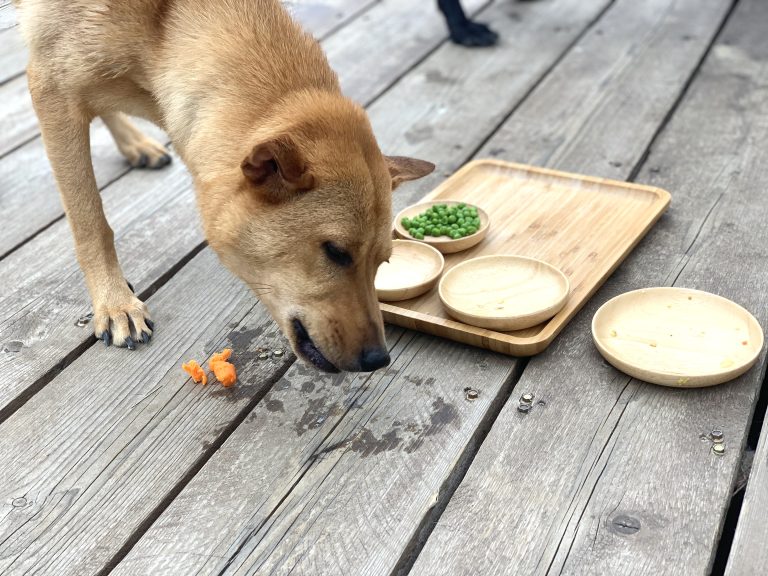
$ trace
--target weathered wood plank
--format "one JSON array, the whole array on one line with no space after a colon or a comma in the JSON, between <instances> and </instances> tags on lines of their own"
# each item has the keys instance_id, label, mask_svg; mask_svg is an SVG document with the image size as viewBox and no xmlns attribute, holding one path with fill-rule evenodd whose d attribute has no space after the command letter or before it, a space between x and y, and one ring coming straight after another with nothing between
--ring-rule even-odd
<instances>
[{"instance_id":1,"label":"weathered wood plank","mask_svg":"<svg viewBox=\"0 0 768 576\"><path fill-rule=\"evenodd\" d=\"M26 76L20 76L0 86L0 102L4 102L0 118L0 159L8 153L39 134L37 120L32 105L30 96L27 87L27 81Z\"/></svg>"},{"instance_id":2,"label":"weathered wood plank","mask_svg":"<svg viewBox=\"0 0 768 576\"><path fill-rule=\"evenodd\" d=\"M19 75L24 73L27 61L27 50L17 26L6 30L0 30L0 84L1 84Z\"/></svg>"},{"instance_id":3,"label":"weathered wood plank","mask_svg":"<svg viewBox=\"0 0 768 576\"><path fill-rule=\"evenodd\" d=\"M300 458L279 429L233 437L145 536L117 569L116 574L158 573L171 574L199 569L201 573L288 573L339 573L370 574L389 573L402 552L403 531L417 522L403 523L403 518L427 519L429 507L440 501L440 486L432 470L439 468L450 483L462 469L444 465L447 460L460 461L466 452L427 452L417 465L403 448L404 441L395 422L400 414L411 415L412 397L378 402L373 413L344 416L349 420L333 425L335 430L320 447L306 444L301 448L304 459L284 473L286 488L275 501L285 498L278 509L269 509L269 490L278 485L271 477L249 490L253 472L242 459L243 438L271 437L272 443L287 447L280 457ZM671 108L726 12L727 6L701 13L701 7L689 2L684 16L660 14L660 21L644 21L660 28L662 37L680 30L681 22L703 33L693 48L682 52L659 94ZM481 389L481 396L504 397L497 382L486 376L463 377L464 364L454 344L442 343L446 350L423 349L415 353L408 367L427 362L426 374L440 382L457 370L452 382L473 384ZM620 36L625 50L613 51L618 59L637 53L640 75L659 57L657 53L645 54L636 46L648 40L647 28L623 27L609 45L612 49ZM668 111L656 106L637 106L632 133L649 142ZM306 422L324 422L335 411L327 409L336 399L328 399L328 404L290 403L275 392L268 398L279 400L287 414L300 413L305 405ZM465 546L482 554L486 539L504 541L490 525L478 532L467 528ZM378 416L369 458L378 458L379 472L354 449L369 430L355 420L372 422ZM605 84L605 90L617 100L629 97L624 87L634 85L638 78L619 74ZM631 21L633 16L648 15L649 7L623 1L615 7L614 19ZM234 538L229 534L205 545L205 535L231 531L232 518L238 518L241 526ZM326 468L322 462L304 472L312 452L331 459ZM591 50L607 50L599 41L575 53L589 59ZM517 462L508 459L501 483L516 473ZM388 386L400 387L402 374L400 355L392 367L400 371ZM639 148L636 157L624 167L626 177L645 152ZM216 519L207 511L215 510L224 505L226 520ZM484 573L481 568L465 565L456 573ZM512 515L536 504L532 502L513 506ZM301 381L291 368L286 378L298 386ZM191 535L192 547L174 535ZM421 487L426 481L431 498L425 500ZM452 526L453 531L464 531L460 518ZM596 154L592 162L598 167L604 159ZM179 558L182 568L174 566L169 558ZM234 472L234 477L222 478L223 471ZM531 500L540 498L534 485ZM546 438L552 431L541 430L540 437ZM266 406L256 409L257 421ZM277 429L286 416L271 425ZM259 470L273 467L262 462ZM204 515L202 526L193 525Z\"/></svg>"},{"instance_id":4,"label":"weathered wood plank","mask_svg":"<svg viewBox=\"0 0 768 576\"><path fill-rule=\"evenodd\" d=\"M753 462L749 480L726 570L726 576L750 576L762 573L768 566L768 548L766 544L768 540L768 520L765 515L768 508L768 424L764 424Z\"/></svg>"},{"instance_id":5,"label":"weathered wood plank","mask_svg":"<svg viewBox=\"0 0 768 576\"><path fill-rule=\"evenodd\" d=\"M421 516L436 502L438 491L497 399L482 393L476 402L465 401L464 386L484 377L509 381L511 364L504 357L391 327L389 331L393 362L390 368L368 377L322 377L296 363L191 483L153 525L148 534L112 572L116 575L154 574L287 573L293 568L299 574L388 574L401 555ZM457 361L453 375L441 369L448 354ZM419 365L413 362L417 354L425 357Z\"/></svg>"},{"instance_id":6,"label":"weathered wood plank","mask_svg":"<svg viewBox=\"0 0 768 576\"><path fill-rule=\"evenodd\" d=\"M0 258L42 229L63 217L63 209L41 138L35 138L0 161L0 206L5 213L14 215L0 229ZM102 188L130 171L131 167L118 151L110 133L98 119L91 127L91 150L97 184ZM136 124L147 134L161 142L167 142L167 136L151 123L135 119Z\"/></svg>"},{"instance_id":7,"label":"weathered wood plank","mask_svg":"<svg viewBox=\"0 0 768 576\"><path fill-rule=\"evenodd\" d=\"M0 426L0 571L4 574L29 574L83 575L100 573L141 524L150 521L153 514L180 482L214 452L222 437L243 417L294 359L291 354L259 361L258 349L286 345L276 326L246 287L222 269L212 251L205 250L149 300L165 335L133 353L117 352L110 356L100 345L90 348L29 402ZM235 362L241 381L229 390L214 382L205 387L190 382L179 365L192 357L201 362L227 345L236 348Z\"/></svg>"},{"instance_id":8,"label":"weathered wood plank","mask_svg":"<svg viewBox=\"0 0 768 576\"><path fill-rule=\"evenodd\" d=\"M16 26L16 16L14 7L11 2L11 0L0 0L0 31Z\"/></svg>"},{"instance_id":9,"label":"weathered wood plank","mask_svg":"<svg viewBox=\"0 0 768 576\"><path fill-rule=\"evenodd\" d=\"M12 409L18 397L33 389L36 382L75 350L92 341L91 327L76 327L75 320L89 311L90 306L81 273L75 258L70 230L65 220L60 220L0 262L0 341L6 352L0 353L0 370L12 370L15 378L0 389L0 415ZM115 232L116 246L125 274L139 292L144 291L181 261L204 240L198 226L188 226L197 219L190 179L180 160L176 157L173 164L161 172L134 170L105 189L103 195L106 213ZM178 232L157 234L161 229Z\"/></svg>"},{"instance_id":10,"label":"weathered wood plank","mask_svg":"<svg viewBox=\"0 0 768 576\"><path fill-rule=\"evenodd\" d=\"M753 144L767 138L764 119L768 105L760 79L768 61L768 42L754 24L767 16L767 7L758 2L741 2L682 105L649 156L638 178L673 191L673 208L582 315L546 353L530 362L515 391L533 393L546 403L525 416L517 412L513 401L503 410L413 569L418 574L464 573L467 568L485 574L548 572L577 574L600 573L706 574L709 570L756 393L763 376L759 366L734 383L703 390L669 390L629 380L602 362L590 340L589 321L597 306L614 294L642 286L671 283L709 290L733 298L755 313L764 326L768 323L765 269L753 265L767 258L768 237L758 209L764 202L766 152ZM724 429L728 450L722 459L712 456L706 434L714 428ZM480 549L472 546L473 535L490 532L516 536L491 541Z\"/></svg>"},{"instance_id":11,"label":"weathered wood plank","mask_svg":"<svg viewBox=\"0 0 768 576\"><path fill-rule=\"evenodd\" d=\"M318 39L323 39L373 6L378 0L288 0L283 3L292 15L297 20Z\"/></svg>"},{"instance_id":12,"label":"weathered wood plank","mask_svg":"<svg viewBox=\"0 0 768 576\"><path fill-rule=\"evenodd\" d=\"M88 300L73 254L69 232L64 221L59 221L0 262L0 344L17 351L0 354L0 369L13 366L16 379L0 389L0 419L27 397L52 369L90 341L90 329L75 328L74 321L89 310ZM142 291L155 282L202 240L197 228L188 231L187 223L197 220L188 178L177 160L172 167L163 171L137 174L132 171L106 188L103 197L118 244L118 250L125 273L138 290ZM381 28L371 37L370 52L395 50L398 43L376 42L391 34L391 30ZM416 62L409 51L398 51L404 70ZM440 20L423 20L422 33L445 26ZM41 200L55 197L52 183L49 179L46 189L37 195ZM40 156L39 172L30 170L34 174L46 175L46 160ZM155 234L160 229L185 231L177 237L167 234ZM341 32L353 26L371 26L357 19ZM348 44L347 50L359 53L359 44ZM41 213L53 218L61 218L50 211L40 208ZM429 44L439 42L437 38L427 34ZM39 254L46 254L47 258L40 264ZM412 50L412 45L403 42L404 49ZM16 157L18 150L1 161ZM398 14L404 19L407 14L402 10ZM343 77L345 72L342 68L336 70ZM32 219L36 226L43 221ZM398 0L398 7L407 1ZM377 17L386 18L386 11ZM15 242L21 235L16 232ZM141 218L133 217L140 212Z\"/></svg>"},{"instance_id":13,"label":"weathered wood plank","mask_svg":"<svg viewBox=\"0 0 768 576\"><path fill-rule=\"evenodd\" d=\"M436 161L439 169L413 186L394 195L394 207L396 211L415 201L462 165L507 116L535 84L531 79L543 77L568 47L574 43L586 25L598 18L611 2L585 3L558 2L554 4L546 3L519 4L499 3L483 13L484 19L492 22L500 32L500 45L487 50L470 50L451 44L444 46L400 81L396 87L397 98L381 98L369 108L373 125L383 151L397 149L399 154ZM536 45L533 52L527 47Z\"/></svg>"},{"instance_id":14,"label":"weathered wood plank","mask_svg":"<svg viewBox=\"0 0 768 576\"><path fill-rule=\"evenodd\" d=\"M394 82L409 71L413 64L427 55L446 39L447 33L443 17L438 11L436 2L416 2L399 0L390 0L378 4L361 16L357 25L346 27L323 44L330 63L339 73L342 88L346 95L364 104L368 104ZM488 4L490 0L464 0L463 5L468 14L472 14ZM469 56L466 49L458 49L459 53L455 60L464 63ZM360 47L376 46L376 50L360 49ZM403 53L411 55L407 60L402 58ZM357 46L358 50L350 50L348 46Z\"/></svg>"}]
</instances>

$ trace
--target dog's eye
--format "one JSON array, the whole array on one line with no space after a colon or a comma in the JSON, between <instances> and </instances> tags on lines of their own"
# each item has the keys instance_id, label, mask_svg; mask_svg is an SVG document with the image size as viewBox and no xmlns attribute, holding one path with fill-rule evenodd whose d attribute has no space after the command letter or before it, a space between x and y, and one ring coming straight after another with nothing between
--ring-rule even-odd
<instances>
[{"instance_id":1,"label":"dog's eye","mask_svg":"<svg viewBox=\"0 0 768 576\"><path fill-rule=\"evenodd\" d=\"M347 267L351 265L353 261L352 256L346 251L337 246L331 242L323 242L323 248L329 260L342 267Z\"/></svg>"}]
</instances>

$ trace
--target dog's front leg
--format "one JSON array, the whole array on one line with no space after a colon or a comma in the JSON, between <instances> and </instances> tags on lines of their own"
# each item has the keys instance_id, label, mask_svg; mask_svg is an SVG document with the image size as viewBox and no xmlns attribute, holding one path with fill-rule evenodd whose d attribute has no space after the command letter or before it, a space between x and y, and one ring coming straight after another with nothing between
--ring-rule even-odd
<instances>
[{"instance_id":1,"label":"dog's front leg","mask_svg":"<svg viewBox=\"0 0 768 576\"><path fill-rule=\"evenodd\" d=\"M107 222L93 172L90 153L89 128L91 117L81 102L75 101L71 95L59 89L56 83L42 78L34 72L34 66L29 67L29 80L34 106L38 116L45 146L63 202L65 210L74 238L77 257L84 274L93 305L95 334L108 345L113 343L133 350L139 341L148 342L152 332L152 324L145 304L135 296L126 281L120 267L115 250L112 230Z\"/></svg>"}]
</instances>

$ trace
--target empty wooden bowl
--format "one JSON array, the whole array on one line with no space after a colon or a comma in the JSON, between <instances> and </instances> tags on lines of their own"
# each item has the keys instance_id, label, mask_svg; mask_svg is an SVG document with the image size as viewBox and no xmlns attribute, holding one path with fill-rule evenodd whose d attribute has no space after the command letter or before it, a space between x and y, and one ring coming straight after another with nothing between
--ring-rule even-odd
<instances>
[{"instance_id":1,"label":"empty wooden bowl","mask_svg":"<svg viewBox=\"0 0 768 576\"><path fill-rule=\"evenodd\" d=\"M661 287L632 291L609 300L595 314L592 324L593 338L601 354L616 368L635 378L661 385L677 387L700 387L720 384L743 374L754 364L763 346L763 332L757 321L747 310L727 299L710 293L689 289L670 287Z\"/></svg>"},{"instance_id":2,"label":"empty wooden bowl","mask_svg":"<svg viewBox=\"0 0 768 576\"><path fill-rule=\"evenodd\" d=\"M444 275L439 286L439 296L448 313L455 318L470 325L501 331L519 330L537 325L554 316L565 305L570 289L569 279L556 268L544 262L527 257L508 255L495 255L471 259L457 265Z\"/></svg>"},{"instance_id":3,"label":"empty wooden bowl","mask_svg":"<svg viewBox=\"0 0 768 576\"><path fill-rule=\"evenodd\" d=\"M476 245L484 239L488 232L490 224L490 220L486 212L476 205L466 204L477 209L480 220L480 227L475 234L458 239L453 239L448 236L441 236L437 237L427 236L422 240L414 239L401 223L403 217L412 218L423 213L428 209L437 204L452 206L465 203L457 201L449 201L443 200L419 203L403 210L396 216L394 228L396 235L400 238L424 243L434 247L444 254L449 254L465 250Z\"/></svg>"},{"instance_id":4,"label":"empty wooden bowl","mask_svg":"<svg viewBox=\"0 0 768 576\"><path fill-rule=\"evenodd\" d=\"M375 279L375 286L378 299L385 302L405 300L416 297L428 291L434 286L443 270L444 262L442 254L434 248L428 245L417 241L403 240L393 240L393 251L389 261L382 264L377 271Z\"/></svg>"}]
</instances>

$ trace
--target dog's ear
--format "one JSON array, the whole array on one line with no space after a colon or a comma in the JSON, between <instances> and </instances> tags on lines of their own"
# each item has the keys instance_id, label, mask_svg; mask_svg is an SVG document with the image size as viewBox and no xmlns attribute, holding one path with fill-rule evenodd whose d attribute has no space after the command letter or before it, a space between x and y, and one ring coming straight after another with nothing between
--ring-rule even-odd
<instances>
[{"instance_id":1,"label":"dog's ear","mask_svg":"<svg viewBox=\"0 0 768 576\"><path fill-rule=\"evenodd\" d=\"M291 138L287 136L282 136L256 145L245 159L241 162L241 168L244 175L249 182L258 187L268 201L277 203L286 200L295 194L308 191L314 187L314 178L308 170L305 162L299 150Z\"/></svg>"},{"instance_id":2,"label":"dog's ear","mask_svg":"<svg viewBox=\"0 0 768 576\"><path fill-rule=\"evenodd\" d=\"M420 178L429 174L435 169L435 165L429 162L413 158L396 156L384 156L386 162L392 179L392 188L393 190L403 182Z\"/></svg>"}]
</instances>

